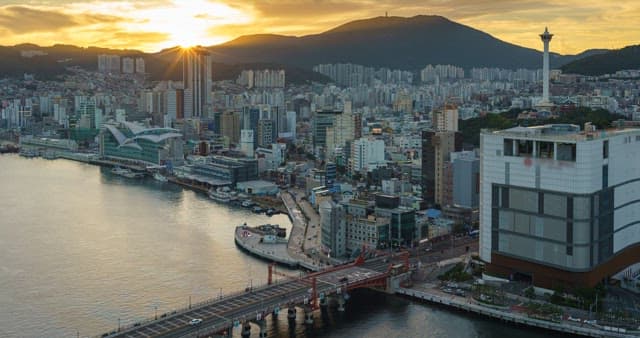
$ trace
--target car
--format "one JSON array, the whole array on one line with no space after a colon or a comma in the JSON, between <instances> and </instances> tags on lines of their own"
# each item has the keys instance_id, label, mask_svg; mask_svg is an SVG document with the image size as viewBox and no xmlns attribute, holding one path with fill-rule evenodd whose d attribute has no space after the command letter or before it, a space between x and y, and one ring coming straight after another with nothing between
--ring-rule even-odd
<instances>
[{"instance_id":1,"label":"car","mask_svg":"<svg viewBox=\"0 0 640 338\"><path fill-rule=\"evenodd\" d=\"M189 325L197 325L201 323L202 321L202 319L198 318L194 318L189 321Z\"/></svg>"}]
</instances>

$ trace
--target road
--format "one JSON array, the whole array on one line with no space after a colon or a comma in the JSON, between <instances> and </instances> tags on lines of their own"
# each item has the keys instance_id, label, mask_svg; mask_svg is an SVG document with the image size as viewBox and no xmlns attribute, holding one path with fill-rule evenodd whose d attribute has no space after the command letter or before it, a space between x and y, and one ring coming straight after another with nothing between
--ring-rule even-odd
<instances>
[{"instance_id":1,"label":"road","mask_svg":"<svg viewBox=\"0 0 640 338\"><path fill-rule=\"evenodd\" d=\"M132 338L165 337L169 338L195 336L201 333L220 332L230 327L236 322L258 320L257 314L268 314L277 309L283 309L292 304L306 304L311 295L311 279L307 277L303 279L295 279L268 286L262 286L236 293L223 298L217 298L181 311L136 325L111 334L106 334L102 337L128 337ZM383 259L375 259L360 266L346 265L340 268L315 275L317 296L323 294L327 296L331 294L345 292L351 287L358 287L359 283L364 283L386 277L388 263ZM193 319L202 319L201 323L197 325L188 324Z\"/></svg>"}]
</instances>

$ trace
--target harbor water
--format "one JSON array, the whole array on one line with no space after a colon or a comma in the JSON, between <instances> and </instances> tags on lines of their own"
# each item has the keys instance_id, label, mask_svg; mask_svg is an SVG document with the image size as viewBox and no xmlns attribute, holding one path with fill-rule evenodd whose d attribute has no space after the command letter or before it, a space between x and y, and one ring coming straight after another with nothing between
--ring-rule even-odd
<instances>
[{"instance_id":1,"label":"harbor water","mask_svg":"<svg viewBox=\"0 0 640 338\"><path fill-rule=\"evenodd\" d=\"M93 336L158 315L247 287L267 283L267 264L238 250L233 240L235 226L245 222L250 225L277 223L289 229L291 225L287 215L265 216L214 202L204 195L150 178L136 180L112 175L108 169L66 160L26 159L13 154L0 155L0 337L62 337ZM331 311L316 314L316 324L310 328L302 325L302 315L298 315L298 324L290 327L285 315L268 321L269 337L532 337L554 336L549 333L507 326L497 322L370 291L352 293L345 314ZM252 335L257 337L259 331L255 327Z\"/></svg>"}]
</instances>

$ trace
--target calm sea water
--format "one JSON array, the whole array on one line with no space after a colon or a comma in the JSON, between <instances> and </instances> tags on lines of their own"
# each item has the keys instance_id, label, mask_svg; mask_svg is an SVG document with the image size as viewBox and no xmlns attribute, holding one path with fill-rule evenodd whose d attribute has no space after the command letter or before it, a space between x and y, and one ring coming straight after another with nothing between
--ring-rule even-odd
<instances>
[{"instance_id":1,"label":"calm sea water","mask_svg":"<svg viewBox=\"0 0 640 338\"><path fill-rule=\"evenodd\" d=\"M203 195L168 184L148 179L137 181L111 175L106 169L65 160L26 159L13 155L1 155L0 160L0 337L69 337L97 335L116 328L119 320L124 325L180 308L225 293L244 289L250 282L255 285L267 282L267 264L237 250L233 241L233 228L242 221L251 224L276 223L291 228L286 214L269 217L215 203ZM501 325L495 322L368 291L354 293L344 314L335 312L317 313L315 327L307 328L301 324L290 327L285 316L269 320L269 337L541 337L549 334ZM254 327L252 335L257 336L258 330Z\"/></svg>"}]
</instances>

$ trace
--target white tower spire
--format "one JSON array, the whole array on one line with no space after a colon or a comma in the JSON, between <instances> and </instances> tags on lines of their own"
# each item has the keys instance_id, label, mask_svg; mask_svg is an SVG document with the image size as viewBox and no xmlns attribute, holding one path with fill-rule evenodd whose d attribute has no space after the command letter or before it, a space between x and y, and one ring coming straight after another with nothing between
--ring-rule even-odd
<instances>
[{"instance_id":1,"label":"white tower spire","mask_svg":"<svg viewBox=\"0 0 640 338\"><path fill-rule=\"evenodd\" d=\"M554 34L550 34L546 26L545 31L539 35L544 45L543 62L543 88L542 103L549 103L549 44Z\"/></svg>"}]
</instances>

